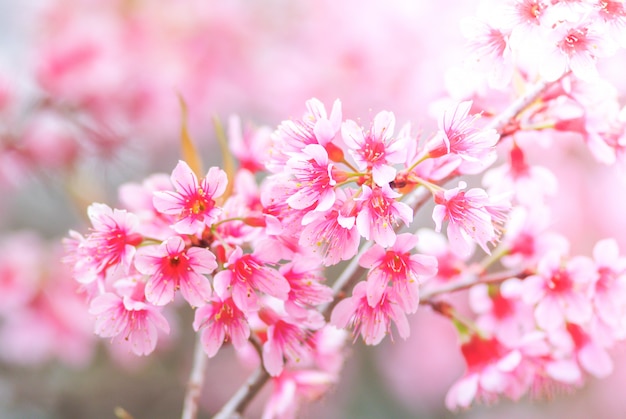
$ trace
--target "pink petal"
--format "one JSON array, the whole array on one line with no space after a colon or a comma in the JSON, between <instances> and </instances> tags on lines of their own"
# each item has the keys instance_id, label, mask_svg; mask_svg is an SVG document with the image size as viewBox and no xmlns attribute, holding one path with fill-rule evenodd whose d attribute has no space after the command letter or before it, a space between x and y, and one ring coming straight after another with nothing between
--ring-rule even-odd
<instances>
[{"instance_id":1,"label":"pink petal","mask_svg":"<svg viewBox=\"0 0 626 419\"><path fill-rule=\"evenodd\" d=\"M172 172L171 180L177 192L182 193L184 192L195 191L198 189L198 181L197 177L187 163L181 160L180 159L178 163Z\"/></svg>"},{"instance_id":2,"label":"pink petal","mask_svg":"<svg viewBox=\"0 0 626 419\"><path fill-rule=\"evenodd\" d=\"M193 270L200 274L210 274L217 268L217 264L215 255L209 250L204 248L193 247L188 249L186 253L190 260L190 265L192 266Z\"/></svg>"},{"instance_id":3,"label":"pink petal","mask_svg":"<svg viewBox=\"0 0 626 419\"><path fill-rule=\"evenodd\" d=\"M346 328L351 321L356 309L358 303L353 297L349 297L339 302L334 308L331 315L330 323L335 326L339 328Z\"/></svg>"},{"instance_id":4,"label":"pink petal","mask_svg":"<svg viewBox=\"0 0 626 419\"><path fill-rule=\"evenodd\" d=\"M559 304L556 298L548 296L539 302L535 310L535 318L539 326L545 330L550 331L555 330L565 322L564 317Z\"/></svg>"},{"instance_id":5,"label":"pink petal","mask_svg":"<svg viewBox=\"0 0 626 419\"><path fill-rule=\"evenodd\" d=\"M373 133L376 138L381 139L386 139L390 137L393 133L395 126L395 117L393 113L388 111L381 111L374 117L373 126Z\"/></svg>"},{"instance_id":6,"label":"pink petal","mask_svg":"<svg viewBox=\"0 0 626 419\"><path fill-rule=\"evenodd\" d=\"M603 378L611 374L613 370L613 363L608 353L604 349L594 342L590 342L581 348L578 354L579 360L583 368L591 374L599 378Z\"/></svg>"},{"instance_id":7,"label":"pink petal","mask_svg":"<svg viewBox=\"0 0 626 419\"><path fill-rule=\"evenodd\" d=\"M221 324L214 323L202 331L201 340L203 348L208 357L210 358L216 355L223 343L225 338L225 333L224 329Z\"/></svg>"},{"instance_id":8,"label":"pink petal","mask_svg":"<svg viewBox=\"0 0 626 419\"><path fill-rule=\"evenodd\" d=\"M582 378L580 369L576 363L570 360L561 360L557 361L554 361L547 364L546 369L547 374L552 378L558 381L568 384L575 384L579 382Z\"/></svg>"},{"instance_id":9,"label":"pink petal","mask_svg":"<svg viewBox=\"0 0 626 419\"><path fill-rule=\"evenodd\" d=\"M276 344L274 338L274 326L270 326L267 331L268 339L263 346L262 356L263 358L263 364L268 373L272 376L277 376L282 372L284 364L283 357L283 352L279 345Z\"/></svg>"},{"instance_id":10,"label":"pink petal","mask_svg":"<svg viewBox=\"0 0 626 419\"><path fill-rule=\"evenodd\" d=\"M199 307L205 305L210 299L212 292L210 283L208 278L193 271L188 271L186 278L180 280L180 289L183 296L188 303L193 307Z\"/></svg>"},{"instance_id":11,"label":"pink petal","mask_svg":"<svg viewBox=\"0 0 626 419\"><path fill-rule=\"evenodd\" d=\"M397 170L391 166L383 164L376 164L372 169L373 180L377 185L382 186L387 185L394 180L397 172Z\"/></svg>"},{"instance_id":12,"label":"pink petal","mask_svg":"<svg viewBox=\"0 0 626 419\"><path fill-rule=\"evenodd\" d=\"M145 295L147 300L154 305L162 306L167 304L174 300L176 281L172 278L164 278L159 272L148 279L145 289Z\"/></svg>"},{"instance_id":13,"label":"pink petal","mask_svg":"<svg viewBox=\"0 0 626 419\"><path fill-rule=\"evenodd\" d=\"M159 212L163 214L175 215L180 213L183 207L181 200L180 195L174 192L168 191L155 191L153 194L153 200L152 202L155 209Z\"/></svg>"}]
</instances>

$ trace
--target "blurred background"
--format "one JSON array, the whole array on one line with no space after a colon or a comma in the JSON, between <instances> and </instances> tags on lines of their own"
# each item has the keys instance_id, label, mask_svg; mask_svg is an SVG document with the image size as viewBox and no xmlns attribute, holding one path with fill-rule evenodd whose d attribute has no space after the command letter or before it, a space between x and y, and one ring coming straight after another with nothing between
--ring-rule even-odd
<instances>
[{"instance_id":1,"label":"blurred background","mask_svg":"<svg viewBox=\"0 0 626 419\"><path fill-rule=\"evenodd\" d=\"M138 419L179 417L193 346L190 309L168 313L174 330L147 359L119 351L94 335L90 317L65 267L61 263L61 240L70 229L85 231L85 206L94 201L116 205L118 184L140 180L154 172L170 172L179 158L180 94L188 104L190 130L207 163L219 164L212 117L225 121L236 112L247 125L276 127L281 120L301 117L306 99L317 97L329 107L336 98L342 99L344 118L368 118L381 110L394 111L399 122L409 121L428 135L437 127L429 112L430 104L446 95L446 72L463 61L464 43L459 27L461 17L474 15L479 1L391 1L187 0L0 0L0 418L112 418L119 405ZM454 414L444 410L445 393L464 370L452 325L423 308L412 319L412 337L371 348L358 343L351 348L342 380L323 400L302 409L302 417L355 418L537 418L626 418L626 401L620 394L626 383L626 357L622 347L615 350L615 374L602 382L590 380L584 389L572 394L555 394L553 400L528 400L516 404L505 402ZM574 235L573 251L588 254L594 242L612 233L625 246L626 226L621 220L626 204L611 170L594 166L585 150L572 143L543 159L558 172L562 190L552 203L559 216L554 228ZM210 361L200 417L210 417L250 373L228 349ZM622 55L603 65L602 71L615 82L623 99L626 80L618 76L625 63ZM597 218L599 199L611 196L612 216ZM266 391L249 409L250 417L258 417Z\"/></svg>"}]
</instances>

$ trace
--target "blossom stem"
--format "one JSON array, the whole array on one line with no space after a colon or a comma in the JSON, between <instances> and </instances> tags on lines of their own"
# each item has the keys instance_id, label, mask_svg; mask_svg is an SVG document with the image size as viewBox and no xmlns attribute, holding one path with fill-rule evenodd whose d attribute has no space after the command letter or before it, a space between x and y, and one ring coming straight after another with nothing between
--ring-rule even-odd
<instances>
[{"instance_id":1,"label":"blossom stem","mask_svg":"<svg viewBox=\"0 0 626 419\"><path fill-rule=\"evenodd\" d=\"M198 333L195 344L193 363L185 396L182 415L181 419L194 419L197 417L198 407L198 403L204 380L204 377L208 359L203 349L200 337Z\"/></svg>"},{"instance_id":2,"label":"blossom stem","mask_svg":"<svg viewBox=\"0 0 626 419\"><path fill-rule=\"evenodd\" d=\"M488 275L477 275L473 274L465 276L461 280L448 283L436 288L423 290L420 294L420 300L427 302L439 295L464 290L478 284L497 283L503 282L507 279L516 277L521 278L528 275L524 272L514 271L503 271Z\"/></svg>"},{"instance_id":3,"label":"blossom stem","mask_svg":"<svg viewBox=\"0 0 626 419\"><path fill-rule=\"evenodd\" d=\"M248 379L244 385L240 388L213 418L214 419L232 419L241 418L245 408L258 392L263 387L270 377L266 370L261 365Z\"/></svg>"},{"instance_id":4,"label":"blossom stem","mask_svg":"<svg viewBox=\"0 0 626 419\"><path fill-rule=\"evenodd\" d=\"M533 103L549 86L559 81L560 79L550 82L542 81L536 84L529 89L502 112L494 118L485 126L484 130L493 129L499 132L513 119L523 110Z\"/></svg>"},{"instance_id":5,"label":"blossom stem","mask_svg":"<svg viewBox=\"0 0 626 419\"><path fill-rule=\"evenodd\" d=\"M491 254L484 258L479 264L483 273L491 266L500 260L504 256L505 256L509 253L510 249L508 246L499 246L494 249Z\"/></svg>"}]
</instances>

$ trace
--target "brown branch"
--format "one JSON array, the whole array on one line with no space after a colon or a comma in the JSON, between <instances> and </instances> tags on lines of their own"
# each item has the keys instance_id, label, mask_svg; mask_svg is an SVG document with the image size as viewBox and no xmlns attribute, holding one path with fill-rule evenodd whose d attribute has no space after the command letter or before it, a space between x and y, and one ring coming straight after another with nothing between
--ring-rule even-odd
<instances>
[{"instance_id":1,"label":"brown branch","mask_svg":"<svg viewBox=\"0 0 626 419\"><path fill-rule=\"evenodd\" d=\"M203 350L200 335L199 333L196 338L196 342L194 348L194 358L185 396L182 415L182 419L195 419L197 416L198 408L198 404L203 384L208 357Z\"/></svg>"}]
</instances>

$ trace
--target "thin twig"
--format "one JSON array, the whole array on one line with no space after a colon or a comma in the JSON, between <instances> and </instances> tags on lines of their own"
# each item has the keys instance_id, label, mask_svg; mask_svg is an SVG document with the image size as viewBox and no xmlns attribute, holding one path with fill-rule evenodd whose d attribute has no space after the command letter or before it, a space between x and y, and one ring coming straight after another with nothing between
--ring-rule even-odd
<instances>
[{"instance_id":1,"label":"thin twig","mask_svg":"<svg viewBox=\"0 0 626 419\"><path fill-rule=\"evenodd\" d=\"M559 78L558 80L551 82L542 81L533 86L529 89L502 112L497 116L488 122L484 129L494 129L499 132L522 111L534 102L547 88L560 80Z\"/></svg>"},{"instance_id":2,"label":"thin twig","mask_svg":"<svg viewBox=\"0 0 626 419\"><path fill-rule=\"evenodd\" d=\"M261 365L248 379L244 385L240 388L213 418L214 419L237 419L242 417L243 411L247 405L255 396L265 384L269 380L270 376L264 368Z\"/></svg>"},{"instance_id":3,"label":"thin twig","mask_svg":"<svg viewBox=\"0 0 626 419\"><path fill-rule=\"evenodd\" d=\"M193 363L185 396L182 415L182 419L195 419L197 416L199 399L203 384L208 357L204 352L199 333L196 338L196 342L194 348L194 356Z\"/></svg>"},{"instance_id":4,"label":"thin twig","mask_svg":"<svg viewBox=\"0 0 626 419\"><path fill-rule=\"evenodd\" d=\"M428 302L433 298L440 295L467 289L478 284L490 284L499 283L511 278L522 278L528 275L527 273L518 271L504 271L486 275L469 274L461 278L460 280L451 282L440 286L424 290L420 292L420 301Z\"/></svg>"}]
</instances>

